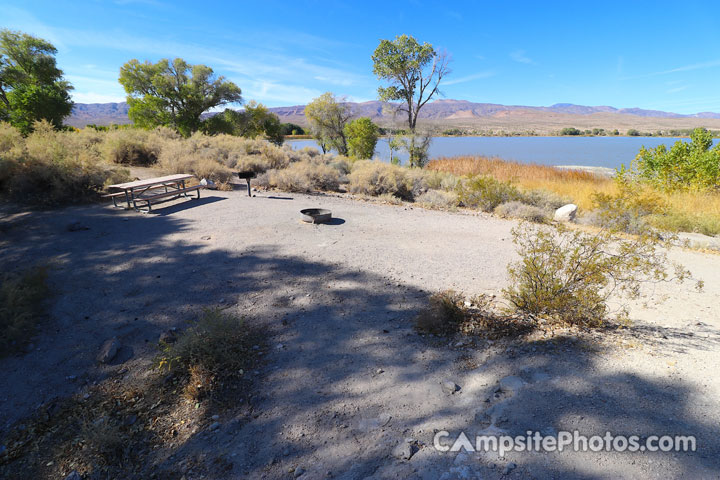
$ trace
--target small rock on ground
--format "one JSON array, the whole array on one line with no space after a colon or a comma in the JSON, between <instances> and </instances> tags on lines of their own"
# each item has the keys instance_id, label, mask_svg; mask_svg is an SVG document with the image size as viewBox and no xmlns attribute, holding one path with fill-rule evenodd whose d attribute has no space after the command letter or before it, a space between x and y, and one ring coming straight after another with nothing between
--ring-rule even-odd
<instances>
[{"instance_id":1,"label":"small rock on ground","mask_svg":"<svg viewBox=\"0 0 720 480\"><path fill-rule=\"evenodd\" d=\"M120 342L115 336L105 342L101 348L100 352L98 355L97 359L100 363L104 363L106 364L113 360L117 354L120 347Z\"/></svg>"},{"instance_id":2,"label":"small rock on ground","mask_svg":"<svg viewBox=\"0 0 720 480\"><path fill-rule=\"evenodd\" d=\"M441 384L441 388L443 392L449 395L455 394L456 392L460 390L460 388L458 385L451 381L446 381Z\"/></svg>"}]
</instances>

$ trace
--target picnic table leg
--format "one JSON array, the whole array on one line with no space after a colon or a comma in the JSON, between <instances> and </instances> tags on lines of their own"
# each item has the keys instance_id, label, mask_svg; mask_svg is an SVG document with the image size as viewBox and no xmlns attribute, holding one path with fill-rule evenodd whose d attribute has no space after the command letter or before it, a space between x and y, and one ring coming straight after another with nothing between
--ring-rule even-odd
<instances>
[{"instance_id":1,"label":"picnic table leg","mask_svg":"<svg viewBox=\"0 0 720 480\"><path fill-rule=\"evenodd\" d=\"M132 207L131 206L130 196L127 189L125 189L125 196L128 207L127 206L128 210Z\"/></svg>"},{"instance_id":2,"label":"picnic table leg","mask_svg":"<svg viewBox=\"0 0 720 480\"><path fill-rule=\"evenodd\" d=\"M248 196L252 197L251 192L250 178L246 178L247 186Z\"/></svg>"},{"instance_id":3,"label":"picnic table leg","mask_svg":"<svg viewBox=\"0 0 720 480\"><path fill-rule=\"evenodd\" d=\"M182 185L183 195L183 196L188 197L188 195L186 191L184 191L185 189L185 180L182 180L181 185Z\"/></svg>"}]
</instances>

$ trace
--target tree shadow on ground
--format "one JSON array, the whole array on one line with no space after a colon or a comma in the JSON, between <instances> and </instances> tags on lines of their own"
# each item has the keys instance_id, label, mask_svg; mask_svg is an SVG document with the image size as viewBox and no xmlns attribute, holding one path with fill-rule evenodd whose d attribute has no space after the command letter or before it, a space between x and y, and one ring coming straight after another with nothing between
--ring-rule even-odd
<instances>
[{"instance_id":1,"label":"tree shadow on ground","mask_svg":"<svg viewBox=\"0 0 720 480\"><path fill-rule=\"evenodd\" d=\"M226 312L241 315L268 334L269 345L264 366L251 374L254 381L247 409L205 412L197 432L157 450L144 468L164 476L194 478L397 478L500 478L507 461L518 463L510 478L590 478L642 476L649 471L676 476L720 476L719 433L716 414L707 415L710 401L699 387L676 377L654 378L608 366L604 352L580 341L566 340L457 345L456 339L419 336L411 325L429 292L393 282L382 276L279 252L265 245L245 244L232 251L214 248L197 227L172 215L121 215L94 206L51 212L37 212L7 229L8 238L2 244L2 267L11 269L28 261L53 260L52 283L58 292L52 316L29 354L2 360L0 425L7 427L54 398L82 394L105 379L128 381L149 370L159 333L171 327L183 328L204 307L221 306ZM698 453L616 453L508 454L505 458L437 452L431 447L435 429L472 435L487 428L487 410L500 403L505 406L494 423L506 432L578 430L586 436L607 431L637 435L696 434ZM115 335L135 356L123 365L99 366L94 359L102 342ZM508 375L519 376L525 384L514 392L497 388L499 379ZM410 460L398 459L392 451L408 442L416 452ZM88 225L90 230L69 233L64 226L72 220ZM440 386L450 380L461 386L460 391L450 396ZM39 477L63 473L44 467L37 471ZM210 429L214 414L220 415L219 427Z\"/></svg>"}]
</instances>

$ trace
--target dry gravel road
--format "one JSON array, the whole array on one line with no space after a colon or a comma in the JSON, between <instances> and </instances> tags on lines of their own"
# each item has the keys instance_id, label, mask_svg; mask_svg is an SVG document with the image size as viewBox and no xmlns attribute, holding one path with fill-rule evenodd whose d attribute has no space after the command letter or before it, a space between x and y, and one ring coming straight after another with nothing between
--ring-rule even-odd
<instances>
[{"instance_id":1,"label":"dry gravel road","mask_svg":"<svg viewBox=\"0 0 720 480\"><path fill-rule=\"evenodd\" d=\"M237 192L203 192L204 199L172 202L147 215L97 205L3 216L0 225L0 267L7 268L52 259L51 283L56 294L50 319L26 355L0 360L0 430L6 429L49 398L77 393L122 368L146 372L159 334L171 326L181 326L204 306L222 305L267 329L271 349L257 382L256 418L246 423L223 417L220 429L201 431L177 449L178 456L200 454L209 462L221 455L233 469L210 478L430 478L720 478L720 321L720 256L680 250L671 254L706 282L705 292L697 293L691 284L653 286L630 308L634 326L598 348L584 340L570 340L458 344L458 340L418 336L411 321L430 293L451 287L469 294L498 293L507 284L506 265L516 258L509 231L516 223L480 214L451 213L362 202L350 198L261 192L254 199ZM432 448L434 431L473 434L488 428L519 436L530 430L548 433L577 430L582 434L696 435L698 451L688 453L538 452L484 453L441 453ZM122 365L99 366L94 359L103 341L118 335L127 361ZM300 208L329 207L336 218L331 225L310 225L299 222ZM453 382L461 388L452 395L442 390L443 382ZM68 223L87 225L88 230L67 231ZM414 455L402 458L409 447Z\"/></svg>"}]
</instances>

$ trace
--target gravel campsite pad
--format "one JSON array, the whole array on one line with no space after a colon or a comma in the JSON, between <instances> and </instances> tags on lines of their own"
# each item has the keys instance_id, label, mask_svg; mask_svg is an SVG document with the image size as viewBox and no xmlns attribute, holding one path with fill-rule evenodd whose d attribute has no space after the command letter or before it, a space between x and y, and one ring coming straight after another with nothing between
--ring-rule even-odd
<instances>
[{"instance_id":1,"label":"gravel campsite pad","mask_svg":"<svg viewBox=\"0 0 720 480\"><path fill-rule=\"evenodd\" d=\"M505 266L516 258L510 231L515 222L477 213L451 213L360 201L344 197L258 192L254 198L240 191L207 193L203 198L162 204L146 215L98 205L3 216L0 232L0 266L7 269L42 261L50 262L49 280L53 293L50 315L25 353L0 359L0 432L16 431L39 407L69 396L88 401L99 386L132 384L155 374L152 366L160 336L175 327L179 332L206 306L243 317L268 335L255 370L246 372L248 406L192 414L203 406L190 405L180 420L189 426L155 450L144 452L143 460L163 478L331 478L354 479L416 478L439 479L518 478L716 478L720 477L720 326L720 256L685 250L670 253L706 283L704 292L696 292L691 283L651 285L630 307L631 325L622 331L573 335L534 335L521 340L495 340L422 336L413 329L413 319L432 293L446 289L499 295L508 282ZM519 435L536 430L548 435L575 430L585 435L695 435L697 452L508 452L502 457L492 453L441 452L432 447L436 431L447 431L450 437L492 432ZM298 212L306 207L331 209L333 222L317 225L301 222ZM36 470L41 477L65 478L73 467L48 461ZM0 474L8 451L18 447L0 442Z\"/></svg>"}]
</instances>

